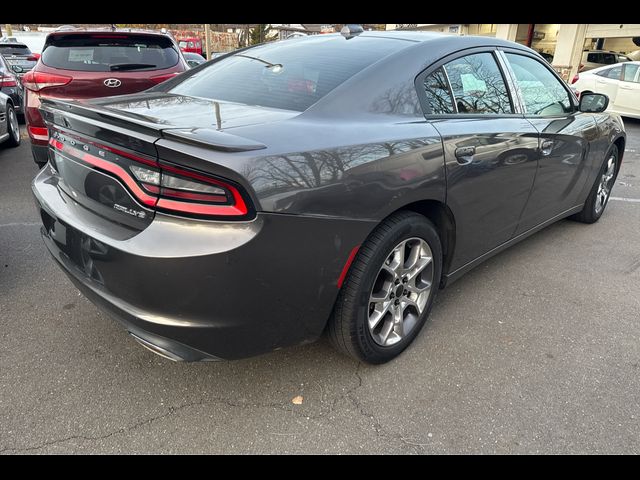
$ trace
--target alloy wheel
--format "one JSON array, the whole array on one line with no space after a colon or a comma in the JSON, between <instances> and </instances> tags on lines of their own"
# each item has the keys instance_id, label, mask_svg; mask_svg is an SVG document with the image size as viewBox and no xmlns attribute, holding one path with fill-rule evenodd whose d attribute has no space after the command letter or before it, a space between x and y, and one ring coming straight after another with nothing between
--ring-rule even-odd
<instances>
[{"instance_id":1,"label":"alloy wheel","mask_svg":"<svg viewBox=\"0 0 640 480\"><path fill-rule=\"evenodd\" d=\"M607 161L606 168L601 177L596 195L595 210L596 215L600 215L606 205L610 195L614 180L616 165L616 158L612 154Z\"/></svg>"},{"instance_id":2,"label":"alloy wheel","mask_svg":"<svg viewBox=\"0 0 640 480\"><path fill-rule=\"evenodd\" d=\"M18 140L20 138L19 127L18 123L17 116L14 109L10 108L8 117L9 129L14 139Z\"/></svg>"},{"instance_id":3,"label":"alloy wheel","mask_svg":"<svg viewBox=\"0 0 640 480\"><path fill-rule=\"evenodd\" d=\"M374 341L380 346L391 346L399 342L408 335L416 327L428 301L433 282L434 272L433 254L427 242L420 238L413 237L402 241L394 247L386 259L379 271L369 297L368 320L369 331Z\"/></svg>"}]
</instances>

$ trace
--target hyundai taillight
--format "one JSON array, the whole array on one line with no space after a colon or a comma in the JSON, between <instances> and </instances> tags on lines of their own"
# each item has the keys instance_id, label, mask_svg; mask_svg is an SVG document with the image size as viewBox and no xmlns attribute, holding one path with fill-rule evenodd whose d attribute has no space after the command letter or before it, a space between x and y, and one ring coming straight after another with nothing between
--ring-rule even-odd
<instances>
[{"instance_id":1,"label":"hyundai taillight","mask_svg":"<svg viewBox=\"0 0 640 480\"><path fill-rule=\"evenodd\" d=\"M35 72L32 70L25 74L22 78L22 83L24 87L32 91L37 92L47 88L58 86L63 86L71 82L72 78L67 76L42 72Z\"/></svg>"},{"instance_id":2,"label":"hyundai taillight","mask_svg":"<svg viewBox=\"0 0 640 480\"><path fill-rule=\"evenodd\" d=\"M575 74L570 83L572 84L576 83L579 79L579 74Z\"/></svg>"},{"instance_id":3,"label":"hyundai taillight","mask_svg":"<svg viewBox=\"0 0 640 480\"><path fill-rule=\"evenodd\" d=\"M49 143L53 148L117 178L122 182L141 204L158 210L185 216L207 218L224 217L228 219L247 219L253 212L250 202L246 201L241 188L228 181L203 173L168 164L159 164L153 159L96 143L76 136L55 132Z\"/></svg>"},{"instance_id":4,"label":"hyundai taillight","mask_svg":"<svg viewBox=\"0 0 640 480\"><path fill-rule=\"evenodd\" d=\"M13 87L17 86L17 83L14 77L10 76L0 76L0 88L3 87Z\"/></svg>"},{"instance_id":5,"label":"hyundai taillight","mask_svg":"<svg viewBox=\"0 0 640 480\"><path fill-rule=\"evenodd\" d=\"M153 83L158 84L175 77L176 75L180 73L181 72L173 72L175 73L156 75L158 76L153 76L149 78Z\"/></svg>"}]
</instances>

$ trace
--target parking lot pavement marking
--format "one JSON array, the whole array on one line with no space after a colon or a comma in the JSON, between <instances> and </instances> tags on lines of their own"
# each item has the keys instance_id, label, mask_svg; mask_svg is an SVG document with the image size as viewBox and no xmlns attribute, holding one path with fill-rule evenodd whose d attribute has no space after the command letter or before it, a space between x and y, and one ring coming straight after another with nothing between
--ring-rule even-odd
<instances>
[{"instance_id":1,"label":"parking lot pavement marking","mask_svg":"<svg viewBox=\"0 0 640 480\"><path fill-rule=\"evenodd\" d=\"M610 200L620 201L632 203L640 203L640 199L633 198L619 197L610 197Z\"/></svg>"}]
</instances>

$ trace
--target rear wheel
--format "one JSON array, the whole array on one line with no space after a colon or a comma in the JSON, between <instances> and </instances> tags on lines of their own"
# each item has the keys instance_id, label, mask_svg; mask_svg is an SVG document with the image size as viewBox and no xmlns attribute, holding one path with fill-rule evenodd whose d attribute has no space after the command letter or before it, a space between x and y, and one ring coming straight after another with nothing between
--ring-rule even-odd
<instances>
[{"instance_id":1,"label":"rear wheel","mask_svg":"<svg viewBox=\"0 0 640 480\"><path fill-rule=\"evenodd\" d=\"M12 105L7 104L7 109L6 113L7 121L7 127L9 135L9 139L7 141L7 145L11 147L17 147L20 143L20 134L18 121L16 113Z\"/></svg>"},{"instance_id":2,"label":"rear wheel","mask_svg":"<svg viewBox=\"0 0 640 480\"><path fill-rule=\"evenodd\" d=\"M442 248L436 229L425 217L413 212L400 212L388 218L375 229L359 250L336 302L328 327L329 338L338 349L355 358L369 363L378 364L389 361L401 353L416 337L427 319L440 281L442 265Z\"/></svg>"},{"instance_id":3,"label":"rear wheel","mask_svg":"<svg viewBox=\"0 0 640 480\"><path fill-rule=\"evenodd\" d=\"M581 212L574 215L570 218L583 223L595 223L602 215L608 202L617 175L619 158L619 153L617 145L613 145L606 157L602 167Z\"/></svg>"}]
</instances>

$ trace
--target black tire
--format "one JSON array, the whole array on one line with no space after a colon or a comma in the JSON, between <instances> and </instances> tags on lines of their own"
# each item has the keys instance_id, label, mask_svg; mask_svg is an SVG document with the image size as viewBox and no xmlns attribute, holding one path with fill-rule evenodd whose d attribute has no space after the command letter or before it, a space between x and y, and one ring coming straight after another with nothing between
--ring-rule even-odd
<instances>
[{"instance_id":1,"label":"black tire","mask_svg":"<svg viewBox=\"0 0 640 480\"><path fill-rule=\"evenodd\" d=\"M17 125L17 116L14 109L12 105L7 104L6 116L7 122L7 127L9 135L9 139L6 141L6 145L10 147L16 147L20 145L21 138L20 136L19 125L18 127L17 134L14 133L11 127L10 123L12 115Z\"/></svg>"},{"instance_id":2,"label":"black tire","mask_svg":"<svg viewBox=\"0 0 640 480\"><path fill-rule=\"evenodd\" d=\"M607 169L607 161L612 155L615 159L615 173L611 182L611 189L615 183L619 169L619 153L617 145L613 145L606 155L601 168L595 180L589 195L586 200L582 211L570 217L570 219L583 223L590 224L597 222L604 212L608 203L609 197L608 195L605 201L603 207L599 212L596 211L596 207L598 188Z\"/></svg>"},{"instance_id":3,"label":"black tire","mask_svg":"<svg viewBox=\"0 0 640 480\"><path fill-rule=\"evenodd\" d=\"M421 330L430 312L440 281L442 269L442 248L438 234L433 224L422 215L407 211L401 211L385 219L369 236L360 249L350 268L337 300L327 328L330 341L338 350L359 360L373 364L385 363L396 357L409 346ZM399 342L391 346L382 346L375 341L368 326L369 310L369 297L381 267L396 245L405 240L415 237L424 240L432 251L433 279L427 302L421 315L415 325Z\"/></svg>"}]
</instances>

